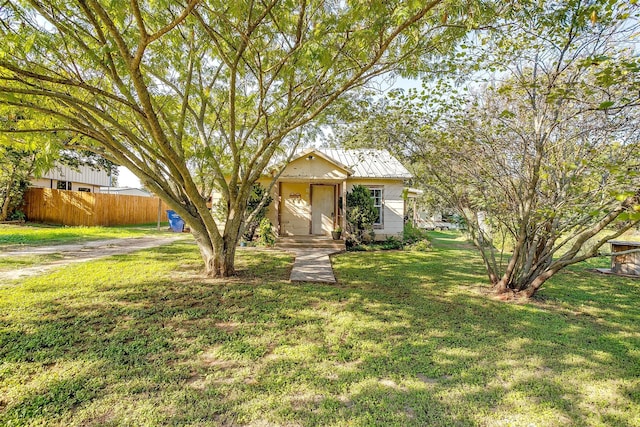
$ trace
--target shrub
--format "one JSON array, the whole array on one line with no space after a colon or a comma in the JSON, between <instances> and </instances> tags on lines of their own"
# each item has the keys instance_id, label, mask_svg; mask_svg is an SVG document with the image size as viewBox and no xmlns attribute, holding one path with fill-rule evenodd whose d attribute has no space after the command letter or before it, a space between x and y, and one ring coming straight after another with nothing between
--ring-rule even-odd
<instances>
[{"instance_id":1,"label":"shrub","mask_svg":"<svg viewBox=\"0 0 640 427\"><path fill-rule=\"evenodd\" d=\"M412 251L425 252L431 250L431 244L427 239L423 239L414 243L408 247L406 248Z\"/></svg>"},{"instance_id":2,"label":"shrub","mask_svg":"<svg viewBox=\"0 0 640 427\"><path fill-rule=\"evenodd\" d=\"M253 185L252 191L247 203L246 212L247 215L255 210L264 198L266 198L265 204L256 214L252 221L246 224L243 236L245 240L252 241L261 222L266 216L269 204L274 200L270 195L266 195L267 191L265 187L258 183Z\"/></svg>"},{"instance_id":3,"label":"shrub","mask_svg":"<svg viewBox=\"0 0 640 427\"><path fill-rule=\"evenodd\" d=\"M28 186L28 181L21 177L15 178L13 175L4 177L4 171L0 170L0 220L16 220L20 219L20 207L23 202L23 198Z\"/></svg>"},{"instance_id":4,"label":"shrub","mask_svg":"<svg viewBox=\"0 0 640 427\"><path fill-rule=\"evenodd\" d=\"M366 247L359 242L355 241L350 235L345 241L345 245L347 250L350 251L366 251L367 249Z\"/></svg>"},{"instance_id":5,"label":"shrub","mask_svg":"<svg viewBox=\"0 0 640 427\"><path fill-rule=\"evenodd\" d=\"M411 222L407 222L404 226L403 235L403 242L406 244L411 244L427 239L427 235L426 231L414 226Z\"/></svg>"},{"instance_id":6,"label":"shrub","mask_svg":"<svg viewBox=\"0 0 640 427\"><path fill-rule=\"evenodd\" d=\"M381 248L384 250L388 250L403 249L403 242L399 239L395 237L391 236L390 236L382 243Z\"/></svg>"},{"instance_id":7,"label":"shrub","mask_svg":"<svg viewBox=\"0 0 640 427\"><path fill-rule=\"evenodd\" d=\"M355 185L352 189L352 191L347 193L347 208L346 213L347 221L350 227L351 237L359 244L367 237L366 234L374 236L373 229L373 225L378 216L378 212L375 207L370 191L367 187L360 185Z\"/></svg>"},{"instance_id":8,"label":"shrub","mask_svg":"<svg viewBox=\"0 0 640 427\"><path fill-rule=\"evenodd\" d=\"M26 214L21 210L14 210L12 214L9 216L9 220L16 221L25 221L26 219Z\"/></svg>"},{"instance_id":9,"label":"shrub","mask_svg":"<svg viewBox=\"0 0 640 427\"><path fill-rule=\"evenodd\" d=\"M263 218L260 222L258 229L258 238L257 243L261 246L266 246L270 247L274 245L276 241L275 233L272 225L268 218Z\"/></svg>"}]
</instances>

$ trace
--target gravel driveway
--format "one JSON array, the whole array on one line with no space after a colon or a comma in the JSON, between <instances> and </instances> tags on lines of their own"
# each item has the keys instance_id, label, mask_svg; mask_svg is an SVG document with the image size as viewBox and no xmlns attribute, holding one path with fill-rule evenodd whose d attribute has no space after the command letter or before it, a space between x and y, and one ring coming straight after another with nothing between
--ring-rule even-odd
<instances>
[{"instance_id":1,"label":"gravel driveway","mask_svg":"<svg viewBox=\"0 0 640 427\"><path fill-rule=\"evenodd\" d=\"M25 246L20 248L0 252L0 257L13 257L58 254L62 255L62 259L40 265L4 271L0 271L0 283L6 280L12 280L42 274L52 269L73 263L84 262L114 255L127 254L136 251L166 245L185 238L181 235L168 237L148 237L115 239L91 241L73 244L66 244L35 246Z\"/></svg>"}]
</instances>

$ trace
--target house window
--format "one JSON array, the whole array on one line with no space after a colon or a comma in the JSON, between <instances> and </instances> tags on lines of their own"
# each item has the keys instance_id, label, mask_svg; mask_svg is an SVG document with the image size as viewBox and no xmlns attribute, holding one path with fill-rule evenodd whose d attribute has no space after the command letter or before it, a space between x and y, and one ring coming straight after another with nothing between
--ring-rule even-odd
<instances>
[{"instance_id":1,"label":"house window","mask_svg":"<svg viewBox=\"0 0 640 427\"><path fill-rule=\"evenodd\" d=\"M72 189L71 182L67 181L57 181L57 189L62 190L70 190Z\"/></svg>"},{"instance_id":2,"label":"house window","mask_svg":"<svg viewBox=\"0 0 640 427\"><path fill-rule=\"evenodd\" d=\"M383 219L384 214L383 203L383 188L369 188L374 204L374 206L378 213L378 217L374 223L374 228L383 228L384 218Z\"/></svg>"},{"instance_id":3,"label":"house window","mask_svg":"<svg viewBox=\"0 0 640 427\"><path fill-rule=\"evenodd\" d=\"M83 192L91 192L91 189L87 187L80 187L79 186L78 191Z\"/></svg>"}]
</instances>

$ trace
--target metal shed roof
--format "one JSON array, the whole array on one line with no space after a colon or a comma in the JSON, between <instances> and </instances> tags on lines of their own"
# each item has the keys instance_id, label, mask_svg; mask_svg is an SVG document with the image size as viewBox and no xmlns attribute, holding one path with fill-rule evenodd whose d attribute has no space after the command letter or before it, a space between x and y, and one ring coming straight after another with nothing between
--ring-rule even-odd
<instances>
[{"instance_id":1,"label":"metal shed roof","mask_svg":"<svg viewBox=\"0 0 640 427\"><path fill-rule=\"evenodd\" d=\"M323 148L314 150L324 154L328 157L346 166L354 172L350 177L359 178L392 178L407 179L412 177L409 171L394 157L386 150L370 149L352 149L348 150L340 149L327 149Z\"/></svg>"}]
</instances>

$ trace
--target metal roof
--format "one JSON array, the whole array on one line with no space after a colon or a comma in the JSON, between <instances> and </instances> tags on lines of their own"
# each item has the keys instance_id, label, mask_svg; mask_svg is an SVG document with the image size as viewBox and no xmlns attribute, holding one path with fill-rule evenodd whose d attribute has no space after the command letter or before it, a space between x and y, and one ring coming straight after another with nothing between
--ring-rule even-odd
<instances>
[{"instance_id":1,"label":"metal roof","mask_svg":"<svg viewBox=\"0 0 640 427\"><path fill-rule=\"evenodd\" d=\"M323 148L314 150L323 154L342 165L346 166L353 171L352 178L392 178L407 179L412 177L411 173L394 157L387 150L369 149L329 149Z\"/></svg>"}]
</instances>

